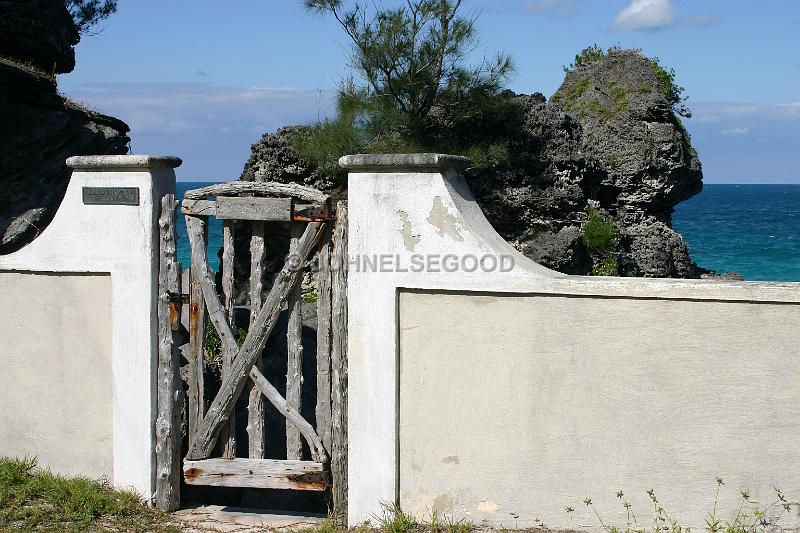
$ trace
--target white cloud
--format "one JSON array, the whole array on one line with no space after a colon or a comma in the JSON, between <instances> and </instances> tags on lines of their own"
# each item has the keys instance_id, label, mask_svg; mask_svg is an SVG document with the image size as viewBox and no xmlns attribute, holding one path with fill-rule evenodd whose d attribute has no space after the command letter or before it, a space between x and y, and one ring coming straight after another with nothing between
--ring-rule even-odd
<instances>
[{"instance_id":1,"label":"white cloud","mask_svg":"<svg viewBox=\"0 0 800 533\"><path fill-rule=\"evenodd\" d=\"M750 132L749 128L741 127L737 127L735 128L723 130L721 131L722 135L744 135L749 133Z\"/></svg>"},{"instance_id":2,"label":"white cloud","mask_svg":"<svg viewBox=\"0 0 800 533\"><path fill-rule=\"evenodd\" d=\"M307 122L332 111L332 92L321 93L317 91L303 91L286 87L255 87L245 88L213 85L204 83L133 83L115 84L99 83L80 86L65 91L71 96L87 103L102 112L115 116L131 125L132 134L172 131L200 130L230 133L236 130L249 130L252 125L265 125L269 129L274 129L282 125Z\"/></svg>"},{"instance_id":3,"label":"white cloud","mask_svg":"<svg viewBox=\"0 0 800 533\"><path fill-rule=\"evenodd\" d=\"M163 153L183 157L184 163L177 171L180 179L197 180L226 180L237 179L250 152L250 147L263 134L284 125L308 123L331 114L335 109L334 102L335 92L306 91L285 87L253 87L247 88L215 85L207 83L96 83L61 88L70 97L84 102L101 112L121 119L131 127L130 137L133 153Z\"/></svg>"},{"instance_id":4,"label":"white cloud","mask_svg":"<svg viewBox=\"0 0 800 533\"><path fill-rule=\"evenodd\" d=\"M631 0L631 3L616 16L612 28L619 31L628 30L655 30L669 27L675 24L676 18L676 11L670 0Z\"/></svg>"},{"instance_id":5,"label":"white cloud","mask_svg":"<svg viewBox=\"0 0 800 533\"><path fill-rule=\"evenodd\" d=\"M727 103L706 102L701 102L690 105L693 112L692 121L698 123L711 123L740 121L765 120L779 122L800 120L800 102L796 102L780 104Z\"/></svg>"}]
</instances>

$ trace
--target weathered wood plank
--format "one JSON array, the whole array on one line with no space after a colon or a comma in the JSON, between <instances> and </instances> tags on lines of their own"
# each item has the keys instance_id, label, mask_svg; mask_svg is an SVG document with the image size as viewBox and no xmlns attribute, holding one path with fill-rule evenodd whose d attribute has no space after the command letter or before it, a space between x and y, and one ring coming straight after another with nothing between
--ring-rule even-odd
<instances>
[{"instance_id":1,"label":"weathered wood plank","mask_svg":"<svg viewBox=\"0 0 800 533\"><path fill-rule=\"evenodd\" d=\"M296 411L300 412L302 407L303 359L302 332L302 288L299 282L289 293L287 304L288 311L287 344L286 400ZM302 459L302 441L300 433L296 427L286 424L286 459L297 460ZM299 223L291 223L290 230L289 257L295 256L298 252L299 240L303 233L305 224Z\"/></svg>"},{"instance_id":2,"label":"weathered wood plank","mask_svg":"<svg viewBox=\"0 0 800 533\"><path fill-rule=\"evenodd\" d=\"M292 217L292 198L233 197L218 196L216 200L216 217L223 220L228 219L263 221L290 221Z\"/></svg>"},{"instance_id":3,"label":"weathered wood plank","mask_svg":"<svg viewBox=\"0 0 800 533\"><path fill-rule=\"evenodd\" d=\"M313 188L293 183L257 182L234 181L205 187L188 191L183 196L188 199L203 199L209 196L234 196L244 194L260 194L265 196L284 197L290 197L312 202L323 203L329 200L329 195Z\"/></svg>"},{"instance_id":4,"label":"weathered wood plank","mask_svg":"<svg viewBox=\"0 0 800 533\"><path fill-rule=\"evenodd\" d=\"M187 382L188 386L188 436L190 440L195 434L204 414L205 402L204 391L205 387L204 376L204 345L206 317L206 308L200 284L190 266L189 271L189 335L188 368Z\"/></svg>"},{"instance_id":5,"label":"weathered wood plank","mask_svg":"<svg viewBox=\"0 0 800 533\"><path fill-rule=\"evenodd\" d=\"M252 222L252 234L250 246L251 255L250 276L250 326L252 329L262 305L263 295L263 278L264 262L266 257L265 240L265 222ZM249 457L252 459L263 458L265 453L265 399L257 387L251 385L251 389L249 394L248 417ZM259 356L255 364L256 368L263 372L263 357Z\"/></svg>"},{"instance_id":6,"label":"weathered wood plank","mask_svg":"<svg viewBox=\"0 0 800 533\"><path fill-rule=\"evenodd\" d=\"M280 489L289 490L324 491L329 485L329 476L322 463L307 461L293 461L262 459L209 459L197 461L184 461L183 473L186 484L227 487Z\"/></svg>"},{"instance_id":7,"label":"weathered wood plank","mask_svg":"<svg viewBox=\"0 0 800 533\"><path fill-rule=\"evenodd\" d=\"M208 410L195 438L190 442L187 458L193 460L209 458L221 427L232 411L236 400L241 393L248 375L262 351L277 321L283 303L294 286L300 282L302 266L321 237L325 224L309 224L300 242L298 257L299 264L287 263L278 274L267 298L233 363L231 372L222 382L218 393ZM212 275L209 268L205 254L196 253L192 245L192 255L193 267L197 262L198 268L205 268L206 274L201 280L204 294L211 319L223 343L230 347L236 348L236 343L229 325L225 322L222 307L216 294ZM197 240L197 229L189 227L191 217L187 217L187 231L191 239Z\"/></svg>"},{"instance_id":8,"label":"weathered wood plank","mask_svg":"<svg viewBox=\"0 0 800 533\"><path fill-rule=\"evenodd\" d=\"M331 468L333 479L333 501L336 512L347 516L347 395L348 381L347 368L348 364L347 341L347 279L348 257L347 204L339 201L336 208L337 218L333 242L335 258L333 262L332 303L332 386L332 441Z\"/></svg>"},{"instance_id":9,"label":"weathered wood plank","mask_svg":"<svg viewBox=\"0 0 800 533\"><path fill-rule=\"evenodd\" d=\"M309 446L313 460L325 463L329 460L321 440L312 427L297 411L293 409L274 387L260 372L257 368L253 367L250 371L250 376L254 384L287 420L291 424L296 427L306 440Z\"/></svg>"},{"instance_id":10,"label":"weathered wood plank","mask_svg":"<svg viewBox=\"0 0 800 533\"><path fill-rule=\"evenodd\" d=\"M185 199L182 203L182 213L198 216L216 216L216 204L214 201L204 200L195 200Z\"/></svg>"},{"instance_id":11,"label":"weathered wood plank","mask_svg":"<svg viewBox=\"0 0 800 533\"><path fill-rule=\"evenodd\" d=\"M225 308L226 320L232 331L235 331L234 295L234 271L235 255L234 248L235 226L233 220L225 220L223 226L223 251L221 267L221 282ZM220 435L220 441L222 449L222 456L226 458L232 458L236 456L236 418L234 409L226 423L222 427ZM233 360L239 347L222 344L222 379L228 374Z\"/></svg>"},{"instance_id":12,"label":"weathered wood plank","mask_svg":"<svg viewBox=\"0 0 800 533\"><path fill-rule=\"evenodd\" d=\"M206 305L208 316L218 333L223 345L230 346L236 346L234 335L227 321L227 315L224 307L218 297L214 275L209 266L205 244L206 226L206 218L187 215L185 218L188 238L190 242L192 267L202 292Z\"/></svg>"},{"instance_id":13,"label":"weathered wood plank","mask_svg":"<svg viewBox=\"0 0 800 533\"><path fill-rule=\"evenodd\" d=\"M327 228L318 255L317 290L317 354L316 358L317 368L317 395L315 411L316 428L326 450L331 451L331 323L331 256L331 231Z\"/></svg>"},{"instance_id":14,"label":"weathered wood plank","mask_svg":"<svg viewBox=\"0 0 800 533\"><path fill-rule=\"evenodd\" d=\"M160 241L159 291L157 312L159 341L158 358L156 443L156 484L155 503L161 509L167 511L176 510L180 505L180 476L181 410L178 403L181 399L180 365L175 326L180 318L180 283L181 275L180 266L176 259L176 239L175 220L177 203L173 194L163 196L161 203L161 214L159 218Z\"/></svg>"}]
</instances>

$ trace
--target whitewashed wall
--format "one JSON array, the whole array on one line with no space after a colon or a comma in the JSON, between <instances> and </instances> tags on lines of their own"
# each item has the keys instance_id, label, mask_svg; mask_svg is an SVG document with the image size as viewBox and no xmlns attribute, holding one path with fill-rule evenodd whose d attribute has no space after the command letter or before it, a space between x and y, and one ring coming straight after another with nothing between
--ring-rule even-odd
<instances>
[{"instance_id":1,"label":"whitewashed wall","mask_svg":"<svg viewBox=\"0 0 800 533\"><path fill-rule=\"evenodd\" d=\"M349 173L349 522L353 525L381 513L381 503L398 501L421 520L435 511L497 526L526 527L544 523L551 528L600 527L583 498L590 496L607 518L625 519L616 491L625 490L640 517L650 524L652 507L644 491L654 488L671 514L698 528L713 506L716 474L728 481L721 499L727 512L742 488L764 502L774 483L800 500L800 451L794 444L800 431L800 284L574 277L553 272L522 257L489 226L458 170L467 162L451 156L422 154L386 156L347 156L340 161ZM498 269L463 269L464 257L495 258ZM570 517L563 510L569 505L576 510Z\"/></svg>"},{"instance_id":2,"label":"whitewashed wall","mask_svg":"<svg viewBox=\"0 0 800 533\"><path fill-rule=\"evenodd\" d=\"M162 195L175 192L174 168L182 163L176 157L134 156L75 156L67 161L74 170L64 199L51 223L35 241L13 254L0 256L0 279L3 328L12 324L18 335L5 337L0 353L0 371L5 379L17 379L16 385L0 387L0 404L12 410L0 417L0 455L38 455L46 465L57 471L107 476L116 486L132 488L149 500L154 488L154 445L156 337L156 300L159 246L157 220ZM139 205L85 205L83 199L83 187L138 187ZM20 391L29 388L49 392L25 397ZM36 433L38 437L22 443L15 435Z\"/></svg>"}]
</instances>

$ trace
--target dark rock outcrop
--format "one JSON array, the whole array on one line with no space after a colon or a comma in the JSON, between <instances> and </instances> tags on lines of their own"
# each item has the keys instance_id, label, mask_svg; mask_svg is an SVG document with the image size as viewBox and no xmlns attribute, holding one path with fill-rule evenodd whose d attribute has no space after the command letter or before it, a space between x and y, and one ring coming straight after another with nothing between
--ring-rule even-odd
<instances>
[{"instance_id":1,"label":"dark rock outcrop","mask_svg":"<svg viewBox=\"0 0 800 533\"><path fill-rule=\"evenodd\" d=\"M63 0L0 0L0 57L31 65L51 75L71 72L75 65L75 56L73 47L79 42L80 36L66 8Z\"/></svg>"},{"instance_id":2,"label":"dark rock outcrop","mask_svg":"<svg viewBox=\"0 0 800 533\"><path fill-rule=\"evenodd\" d=\"M702 169L688 134L673 111L656 73L655 63L634 50L612 50L602 58L572 70L549 102L539 93L528 96L506 93L500 96L518 104L516 119L507 122L502 131L489 133L488 141L501 143L507 147L507 158L499 163L470 168L465 175L476 198L490 222L501 235L533 260L559 271L572 274L589 274L603 260L614 259L619 275L657 277L699 277L701 270L695 265L682 238L670 227L674 205L702 191ZM332 184L299 159L290 144L290 136L300 131L294 127L267 134L254 147L241 179L251 180L297 181L330 191ZM582 231L590 207L613 221L617 236L614 248L602 254L589 252Z\"/></svg>"},{"instance_id":3,"label":"dark rock outcrop","mask_svg":"<svg viewBox=\"0 0 800 533\"><path fill-rule=\"evenodd\" d=\"M129 127L121 121L88 109L59 95L52 72L69 72L74 66L73 46L78 40L78 34L62 0L0 0L0 57L0 92L0 184L4 193L0 197L0 254L13 252L35 238L51 220L64 196L71 172L65 162L68 157L77 155L127 154Z\"/></svg>"}]
</instances>

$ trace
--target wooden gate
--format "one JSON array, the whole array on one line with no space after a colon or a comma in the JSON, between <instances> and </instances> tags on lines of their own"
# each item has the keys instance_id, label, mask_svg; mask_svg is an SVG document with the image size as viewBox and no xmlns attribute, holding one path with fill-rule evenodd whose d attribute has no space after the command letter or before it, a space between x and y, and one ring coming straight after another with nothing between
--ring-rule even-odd
<instances>
[{"instance_id":1,"label":"wooden gate","mask_svg":"<svg viewBox=\"0 0 800 533\"><path fill-rule=\"evenodd\" d=\"M332 488L332 504L338 513L346 510L346 322L347 210L342 201L333 210L329 195L302 185L262 182L231 182L188 191L182 204L191 251L188 340L183 353L187 362L185 390L181 379L176 318L180 313L179 265L175 261L175 199L171 195L164 198L160 221L162 242L159 311L159 344L156 504L167 511L180 507L180 477L189 485L325 491ZM316 258L317 333L315 426L300 415L303 355L301 281L306 267ZM250 224L249 328L241 345L235 340L235 228ZM263 351L284 307L288 313L286 394L282 394L264 375L264 358L280 357ZM290 224L289 254L264 298L265 238L278 222ZM221 385L210 403L205 400L204 342L207 319L216 331L222 346ZM265 459L265 400L286 419L286 458ZM220 291L207 257L209 217L221 219L224 225ZM236 457L236 427L235 404L251 382L247 411L248 457ZM181 465L181 412L184 390L188 398L186 425L188 450ZM303 441L309 446L310 458L303 458Z\"/></svg>"}]
</instances>

